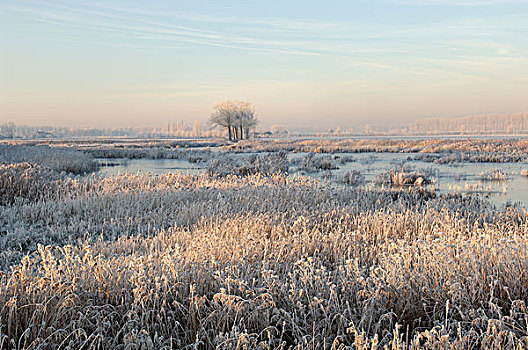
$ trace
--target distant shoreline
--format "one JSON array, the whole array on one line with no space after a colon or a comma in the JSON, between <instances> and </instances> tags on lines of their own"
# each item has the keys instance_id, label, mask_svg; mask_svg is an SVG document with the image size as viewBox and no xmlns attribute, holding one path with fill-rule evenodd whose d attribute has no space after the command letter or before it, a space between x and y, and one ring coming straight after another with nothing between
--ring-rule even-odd
<instances>
[{"instance_id":1,"label":"distant shoreline","mask_svg":"<svg viewBox=\"0 0 528 350\"><path fill-rule=\"evenodd\" d=\"M362 134L337 135L323 134L299 134L279 136L265 136L267 137L257 136L250 139L265 140L274 140L278 139L289 140L312 139L334 139L338 140L351 139L357 140L364 139L503 139L528 138L528 132L524 133L508 134L372 134L368 135ZM229 140L215 137L142 137L112 136L76 136L74 137L26 138L21 137L13 138L0 138L0 142L27 141L37 141L58 142L67 140L76 141L89 141L91 140L115 142L124 141L181 141L183 142L196 141L228 142Z\"/></svg>"}]
</instances>

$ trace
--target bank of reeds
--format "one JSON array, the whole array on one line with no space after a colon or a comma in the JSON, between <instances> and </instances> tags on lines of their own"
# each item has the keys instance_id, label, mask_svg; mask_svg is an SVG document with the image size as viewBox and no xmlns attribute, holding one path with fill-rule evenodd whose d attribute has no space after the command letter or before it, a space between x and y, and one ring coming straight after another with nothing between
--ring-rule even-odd
<instances>
[{"instance_id":1,"label":"bank of reeds","mask_svg":"<svg viewBox=\"0 0 528 350\"><path fill-rule=\"evenodd\" d=\"M0 164L6 164L25 163L38 164L46 167L58 172L65 172L73 174L85 174L98 169L99 165L91 156L81 151L69 148L55 147L51 147L48 145L25 145L6 143L0 143Z\"/></svg>"},{"instance_id":2,"label":"bank of reeds","mask_svg":"<svg viewBox=\"0 0 528 350\"><path fill-rule=\"evenodd\" d=\"M15 200L0 207L3 270L0 274L0 349L44 348L123 349L241 348L358 349L387 346L394 349L415 348L524 348L528 346L528 221L527 212L515 207L496 208L476 197L440 196L423 189L383 189L332 184L303 177L292 178L282 175L217 176L172 174L155 176L126 174L107 178L54 179L56 195L41 196L33 201ZM46 181L43 176L34 181Z\"/></svg>"},{"instance_id":3,"label":"bank of reeds","mask_svg":"<svg viewBox=\"0 0 528 350\"><path fill-rule=\"evenodd\" d=\"M369 139L323 138L291 139L260 139L246 140L225 147L234 152L270 152L282 150L292 152L339 153L370 153L375 152L404 153L425 153L416 159L440 163L461 162L522 162L527 160L528 148L528 140L524 139L399 139L389 139L375 138Z\"/></svg>"}]
</instances>

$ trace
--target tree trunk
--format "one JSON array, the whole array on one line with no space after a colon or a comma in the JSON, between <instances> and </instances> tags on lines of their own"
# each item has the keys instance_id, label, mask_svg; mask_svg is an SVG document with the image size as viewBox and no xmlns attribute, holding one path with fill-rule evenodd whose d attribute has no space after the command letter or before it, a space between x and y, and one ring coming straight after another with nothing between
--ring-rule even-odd
<instances>
[{"instance_id":1,"label":"tree trunk","mask_svg":"<svg viewBox=\"0 0 528 350\"><path fill-rule=\"evenodd\" d=\"M232 139L232 133L231 126L229 125L226 127L228 128L229 140L230 142Z\"/></svg>"},{"instance_id":2,"label":"tree trunk","mask_svg":"<svg viewBox=\"0 0 528 350\"><path fill-rule=\"evenodd\" d=\"M243 126L241 124L240 127L240 139L243 140L244 138L243 130Z\"/></svg>"}]
</instances>

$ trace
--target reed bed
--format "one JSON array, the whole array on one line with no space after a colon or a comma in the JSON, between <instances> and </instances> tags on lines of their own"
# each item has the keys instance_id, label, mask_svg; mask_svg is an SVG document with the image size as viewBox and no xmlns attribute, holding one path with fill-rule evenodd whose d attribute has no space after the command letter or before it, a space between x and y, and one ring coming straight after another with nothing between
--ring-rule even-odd
<instances>
[{"instance_id":1,"label":"reed bed","mask_svg":"<svg viewBox=\"0 0 528 350\"><path fill-rule=\"evenodd\" d=\"M287 139L245 140L229 146L223 147L233 152L273 152L278 151L328 153L364 153L381 152L398 153L402 152L409 153L424 153L417 156L419 160L441 163L464 162L523 162L528 160L528 140L524 139L412 139L405 140L399 139L369 139L311 138L309 139Z\"/></svg>"},{"instance_id":2,"label":"reed bed","mask_svg":"<svg viewBox=\"0 0 528 350\"><path fill-rule=\"evenodd\" d=\"M460 162L495 162L499 163L528 161L528 142L527 138L487 139L465 138L439 139L411 139L383 138L354 139L349 138L281 138L277 139L259 138L239 141L235 143L211 139L181 140L145 140L119 139L53 140L40 141L28 140L11 141L0 143L1 148L7 145L34 147L49 146L54 149L76 150L97 158L118 158L183 159L206 162L217 156L212 150L217 148L225 151L239 153L268 152L345 153L372 153L377 152L402 153L416 153L416 159L444 164ZM24 161L32 162L29 158ZM39 161L33 161L42 165Z\"/></svg>"},{"instance_id":3,"label":"reed bed","mask_svg":"<svg viewBox=\"0 0 528 350\"><path fill-rule=\"evenodd\" d=\"M73 174L86 174L98 169L99 163L90 156L81 151L69 148L61 147L51 147L47 144L39 145L30 145L14 143L0 143L0 164L29 163L44 166L58 172L65 172Z\"/></svg>"},{"instance_id":4,"label":"reed bed","mask_svg":"<svg viewBox=\"0 0 528 350\"><path fill-rule=\"evenodd\" d=\"M259 174L266 174L287 173L289 169L289 162L287 152L281 151L267 154L255 154L248 156L235 156L223 153L224 154L217 154L213 160L212 158L207 167L207 173L211 176L242 175Z\"/></svg>"},{"instance_id":5,"label":"reed bed","mask_svg":"<svg viewBox=\"0 0 528 350\"><path fill-rule=\"evenodd\" d=\"M513 153L495 152L460 152L440 154L419 154L412 157L412 160L418 160L440 164L472 163L520 163L528 161L528 156L526 152L522 151L514 151Z\"/></svg>"},{"instance_id":6,"label":"reed bed","mask_svg":"<svg viewBox=\"0 0 528 350\"><path fill-rule=\"evenodd\" d=\"M503 172L503 171L499 169L495 169L487 172L481 172L480 175L480 180L487 181L505 181L509 179L509 175Z\"/></svg>"},{"instance_id":7,"label":"reed bed","mask_svg":"<svg viewBox=\"0 0 528 350\"><path fill-rule=\"evenodd\" d=\"M48 147L54 150L64 149L77 151L94 158L121 159L181 159L193 162L204 162L209 160L213 155L210 148L223 146L226 143L219 140L210 139L182 140L152 140L110 139L96 138L98 139L76 140L47 140L43 141L27 140L23 140L4 142L4 145L32 148L41 148ZM41 164L41 162L35 161L34 162ZM31 159L25 160L31 162Z\"/></svg>"},{"instance_id":8,"label":"reed bed","mask_svg":"<svg viewBox=\"0 0 528 350\"><path fill-rule=\"evenodd\" d=\"M0 262L0 348L5 349L255 349L409 349L528 348L528 213L519 207L496 208L480 198L437 194L424 188L394 189L352 186L278 174L238 176L125 174L112 177L49 178L49 174L36 165L25 165L20 168L2 168L11 178L31 172L31 195L11 194L13 200L0 206ZM55 187L37 186L52 181Z\"/></svg>"}]
</instances>

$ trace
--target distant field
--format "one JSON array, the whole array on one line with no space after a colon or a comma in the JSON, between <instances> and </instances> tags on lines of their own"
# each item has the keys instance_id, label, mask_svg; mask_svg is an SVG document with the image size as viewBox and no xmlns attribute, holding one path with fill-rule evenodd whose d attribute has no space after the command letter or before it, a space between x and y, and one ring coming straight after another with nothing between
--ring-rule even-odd
<instances>
[{"instance_id":1,"label":"distant field","mask_svg":"<svg viewBox=\"0 0 528 350\"><path fill-rule=\"evenodd\" d=\"M232 144L212 140L192 141L133 140L33 141L3 142L0 147L0 349L68 348L73 349L246 349L368 349L372 348L409 349L528 348L528 211L518 204L495 206L486 197L435 190L435 166L497 163L496 170L479 173L479 181L492 184L528 180L522 171L512 174L505 166L527 169L528 139L344 140L277 140L247 140ZM129 159L177 159L204 169L191 173L98 175L102 159L109 163ZM427 162L430 169L413 169L394 163L370 181L363 171L336 172L347 164L375 162L367 153L410 153L407 163Z\"/></svg>"}]
</instances>

